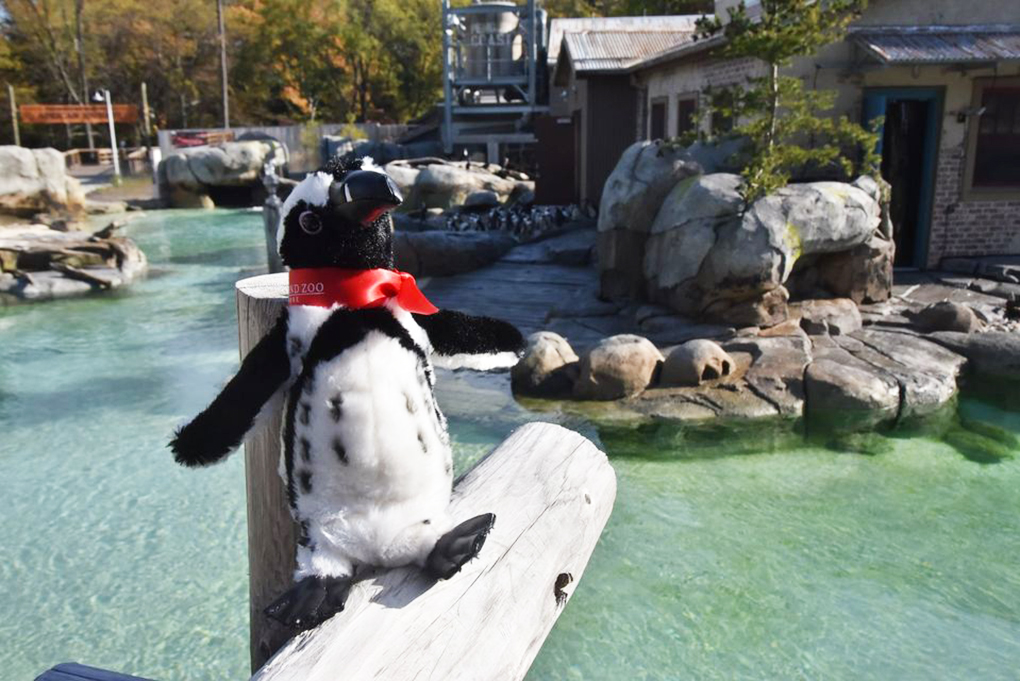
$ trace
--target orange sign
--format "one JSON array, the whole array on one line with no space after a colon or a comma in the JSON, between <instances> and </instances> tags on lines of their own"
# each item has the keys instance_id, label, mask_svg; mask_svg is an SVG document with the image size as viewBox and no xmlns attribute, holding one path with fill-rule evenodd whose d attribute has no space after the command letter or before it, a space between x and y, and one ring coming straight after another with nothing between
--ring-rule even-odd
<instances>
[{"instance_id":1,"label":"orange sign","mask_svg":"<svg viewBox=\"0 0 1020 681\"><path fill-rule=\"evenodd\" d=\"M35 105L20 105L19 110L21 122L27 124L67 124L84 123L101 124L107 122L107 112L105 104L86 105L55 105L37 104ZM114 121L118 123L136 123L139 117L138 106L126 104L116 104L112 106Z\"/></svg>"}]
</instances>

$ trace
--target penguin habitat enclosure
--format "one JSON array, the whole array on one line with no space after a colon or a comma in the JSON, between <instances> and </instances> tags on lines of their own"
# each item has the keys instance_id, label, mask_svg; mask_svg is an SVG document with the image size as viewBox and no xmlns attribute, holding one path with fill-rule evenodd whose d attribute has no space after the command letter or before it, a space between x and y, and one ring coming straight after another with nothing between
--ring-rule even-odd
<instances>
[{"instance_id":1,"label":"penguin habitat enclosure","mask_svg":"<svg viewBox=\"0 0 1020 681\"><path fill-rule=\"evenodd\" d=\"M966 460L921 429L887 439L885 451L875 456L846 455L808 444L781 424L692 428L656 424L636 429L598 425L568 414L533 412L511 399L507 375L435 368L435 400L448 422L452 475L460 476L525 422L552 421L582 434L607 454L616 475L616 504L581 579L564 587L570 598L529 670L527 679L1013 679L1020 664L1020 591L1015 564L1020 551L1020 457L985 467ZM265 254L259 214L243 211L159 211L125 227L151 260L150 278L114 295L0 309L0 454L7 505L0 528L1 678L30 679L59 662L75 661L159 681L246 678L250 675L248 535L243 454L198 472L176 465L166 446L169 433L207 407L238 367L234 282L264 272ZM964 396L956 409L1020 434L1020 415L1014 409ZM494 626L508 638L522 633L495 612Z\"/></svg>"}]
</instances>

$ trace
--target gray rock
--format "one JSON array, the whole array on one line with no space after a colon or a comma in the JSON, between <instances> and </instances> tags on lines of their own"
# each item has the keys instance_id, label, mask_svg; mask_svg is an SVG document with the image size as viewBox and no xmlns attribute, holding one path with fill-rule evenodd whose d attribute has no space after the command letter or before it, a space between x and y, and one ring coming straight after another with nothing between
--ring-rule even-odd
<instances>
[{"instance_id":1,"label":"gray rock","mask_svg":"<svg viewBox=\"0 0 1020 681\"><path fill-rule=\"evenodd\" d=\"M89 232L52 230L42 225L16 225L0 229L0 306L24 302L41 301L81 295L97 291L113 289L130 284L147 270L147 258L131 239L120 237L95 237Z\"/></svg>"},{"instance_id":2,"label":"gray rock","mask_svg":"<svg viewBox=\"0 0 1020 681\"><path fill-rule=\"evenodd\" d=\"M805 367L812 359L812 343L801 330L797 335L774 337L755 337L735 339L721 344L724 349L734 357L739 352L749 353L753 360L743 379L757 395L774 406L778 413L788 416L800 416L803 412L804 400L803 377Z\"/></svg>"},{"instance_id":3,"label":"gray rock","mask_svg":"<svg viewBox=\"0 0 1020 681\"><path fill-rule=\"evenodd\" d=\"M634 335L624 334L604 339L583 356L580 362L580 374L574 388L574 396L581 399L600 400L614 400L639 394L652 383L657 367L664 358L657 348L647 339Z\"/></svg>"},{"instance_id":4,"label":"gray rock","mask_svg":"<svg viewBox=\"0 0 1020 681\"><path fill-rule=\"evenodd\" d=\"M783 238L794 258L806 255L844 251L868 241L880 223L878 202L857 186L836 182L813 182L789 185L756 201L749 212L772 233Z\"/></svg>"},{"instance_id":5,"label":"gray rock","mask_svg":"<svg viewBox=\"0 0 1020 681\"><path fill-rule=\"evenodd\" d=\"M490 191L495 193L503 203L507 200L517 185L516 181L500 177L478 166L467 168L462 164L432 164L425 167L419 172L413 187L413 193L419 205L423 203L428 207L436 207L447 209L456 205L463 205L469 195L477 191Z\"/></svg>"},{"instance_id":6,"label":"gray rock","mask_svg":"<svg viewBox=\"0 0 1020 681\"><path fill-rule=\"evenodd\" d=\"M406 212L420 209L419 201L414 192L414 188L420 169L412 167L397 161L386 164L383 169L391 178L397 186L404 199L403 203L398 207L398 211Z\"/></svg>"},{"instance_id":7,"label":"gray rock","mask_svg":"<svg viewBox=\"0 0 1020 681\"><path fill-rule=\"evenodd\" d=\"M1020 381L1020 334L1009 332L993 332L969 334L956 332L936 332L925 337L954 353L967 358L969 370L979 376Z\"/></svg>"},{"instance_id":8,"label":"gray rock","mask_svg":"<svg viewBox=\"0 0 1020 681\"><path fill-rule=\"evenodd\" d=\"M957 379L966 361L964 357L924 338L901 332L864 329L849 336L837 336L833 338L841 348L890 376L899 383L901 392L900 418L916 415L925 415L933 412L953 398L957 391Z\"/></svg>"},{"instance_id":9,"label":"gray rock","mask_svg":"<svg viewBox=\"0 0 1020 681\"><path fill-rule=\"evenodd\" d=\"M886 374L827 358L812 361L805 370L806 415L813 422L841 429L861 429L896 418L899 408L900 392L898 383Z\"/></svg>"},{"instance_id":10,"label":"gray rock","mask_svg":"<svg viewBox=\"0 0 1020 681\"><path fill-rule=\"evenodd\" d=\"M878 223L878 205L863 189L843 183L820 182L789 186L759 200L745 212L741 214L740 177L717 173L678 183L663 202L644 248L643 273L650 298L668 305L680 313L729 324L769 326L786 320L788 292L783 285L800 257L817 258L829 253L850 250L868 241Z\"/></svg>"},{"instance_id":11,"label":"gray rock","mask_svg":"<svg viewBox=\"0 0 1020 681\"><path fill-rule=\"evenodd\" d=\"M54 212L75 214L81 212L85 204L84 194L77 180L67 174L63 154L53 148L31 149L13 145L0 147L0 211L28 217L41 212Z\"/></svg>"},{"instance_id":12,"label":"gray rock","mask_svg":"<svg viewBox=\"0 0 1020 681\"><path fill-rule=\"evenodd\" d=\"M696 386L708 381L719 379L730 375L735 367L733 359L715 342L704 339L695 339L687 342L672 350L666 358L659 383L662 386Z\"/></svg>"},{"instance_id":13,"label":"gray rock","mask_svg":"<svg viewBox=\"0 0 1020 681\"><path fill-rule=\"evenodd\" d=\"M271 160L279 166L286 162L286 151L280 144L263 140L249 140L224 143L216 146L204 146L178 150L168 155L161 161L157 172L162 191L172 207L209 207L211 202L209 198L210 189L217 187L259 187L264 164Z\"/></svg>"},{"instance_id":14,"label":"gray rock","mask_svg":"<svg viewBox=\"0 0 1020 681\"><path fill-rule=\"evenodd\" d=\"M408 232L396 231L394 235L394 253L397 266L415 276L445 276L472 271L495 261L515 246L517 242L511 235L500 232L458 232L436 231Z\"/></svg>"},{"instance_id":15,"label":"gray rock","mask_svg":"<svg viewBox=\"0 0 1020 681\"><path fill-rule=\"evenodd\" d=\"M522 359L511 369L511 387L514 394L519 395L550 398L570 396L579 371L579 358L566 340L558 334L542 330L529 336L527 349Z\"/></svg>"},{"instance_id":16,"label":"gray rock","mask_svg":"<svg viewBox=\"0 0 1020 681\"><path fill-rule=\"evenodd\" d=\"M578 229L559 236L553 237L541 243L542 247L548 261L555 264L581 267L590 263L595 246L596 236L595 230L589 229Z\"/></svg>"},{"instance_id":17,"label":"gray rock","mask_svg":"<svg viewBox=\"0 0 1020 681\"><path fill-rule=\"evenodd\" d=\"M651 234L643 265L645 279L660 289L670 289L695 279L705 259L716 244L716 230L723 222L731 220L740 211L743 201L738 192L741 181L738 175L716 174L687 179L677 184L665 199L650 230Z\"/></svg>"},{"instance_id":18,"label":"gray rock","mask_svg":"<svg viewBox=\"0 0 1020 681\"><path fill-rule=\"evenodd\" d=\"M665 147L660 141L635 143L626 149L605 184L599 208L598 232L620 229L642 232L648 232L663 200L672 188L681 180L701 173L701 168L682 150Z\"/></svg>"},{"instance_id":19,"label":"gray rock","mask_svg":"<svg viewBox=\"0 0 1020 681\"><path fill-rule=\"evenodd\" d=\"M893 285L893 265L895 253L895 243L876 235L864 243L845 251L804 258L796 264L787 284L793 296L804 298L817 296L821 294L849 298L858 304L883 302L891 297Z\"/></svg>"},{"instance_id":20,"label":"gray rock","mask_svg":"<svg viewBox=\"0 0 1020 681\"><path fill-rule=\"evenodd\" d=\"M836 299L814 300L803 301L791 305L791 315L800 317L800 324L806 333L813 335L825 334L838 335L847 335L862 328L862 316L857 306L851 299L840 298Z\"/></svg>"},{"instance_id":21,"label":"gray rock","mask_svg":"<svg viewBox=\"0 0 1020 681\"><path fill-rule=\"evenodd\" d=\"M931 304L911 316L911 322L922 331L927 332L944 331L970 333L980 330L981 323L971 308L965 304L948 301L944 301Z\"/></svg>"},{"instance_id":22,"label":"gray rock","mask_svg":"<svg viewBox=\"0 0 1020 681\"><path fill-rule=\"evenodd\" d=\"M665 197L678 182L701 172L700 166L690 158L684 150L664 146L660 141L650 142L637 142L626 149L603 187L598 219L598 258L603 297L630 297L640 293L643 287L641 272L647 235Z\"/></svg>"},{"instance_id":23,"label":"gray rock","mask_svg":"<svg viewBox=\"0 0 1020 681\"><path fill-rule=\"evenodd\" d=\"M499 197L496 193L490 190L480 190L470 193L466 198L463 205L464 209L481 210L485 210L497 207L501 205Z\"/></svg>"}]
</instances>

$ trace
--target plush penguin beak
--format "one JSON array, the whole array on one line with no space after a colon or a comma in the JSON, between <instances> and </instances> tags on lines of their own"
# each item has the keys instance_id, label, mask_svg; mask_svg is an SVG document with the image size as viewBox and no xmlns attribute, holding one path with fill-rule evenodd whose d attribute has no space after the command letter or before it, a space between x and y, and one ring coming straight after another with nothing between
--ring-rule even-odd
<instances>
[{"instance_id":1,"label":"plush penguin beak","mask_svg":"<svg viewBox=\"0 0 1020 681\"><path fill-rule=\"evenodd\" d=\"M399 205L403 199L393 180L381 172L359 170L351 172L340 182L333 182L329 191L330 202L336 212L344 218L364 226L369 226L383 214Z\"/></svg>"}]
</instances>

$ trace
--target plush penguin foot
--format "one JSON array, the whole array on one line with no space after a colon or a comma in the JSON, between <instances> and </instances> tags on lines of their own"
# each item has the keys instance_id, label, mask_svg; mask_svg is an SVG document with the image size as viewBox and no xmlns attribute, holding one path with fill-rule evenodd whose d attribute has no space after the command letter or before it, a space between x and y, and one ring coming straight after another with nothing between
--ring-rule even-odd
<instances>
[{"instance_id":1,"label":"plush penguin foot","mask_svg":"<svg viewBox=\"0 0 1020 681\"><path fill-rule=\"evenodd\" d=\"M464 565L478 555L488 534L494 525L496 517L490 513L477 516L460 524L442 536L428 556L426 563L426 571L440 579L447 579L459 572Z\"/></svg>"},{"instance_id":2,"label":"plush penguin foot","mask_svg":"<svg viewBox=\"0 0 1020 681\"><path fill-rule=\"evenodd\" d=\"M323 577L311 576L303 579L264 610L265 615L290 628L309 629L316 626L343 610L346 599L352 584L351 578Z\"/></svg>"}]
</instances>

